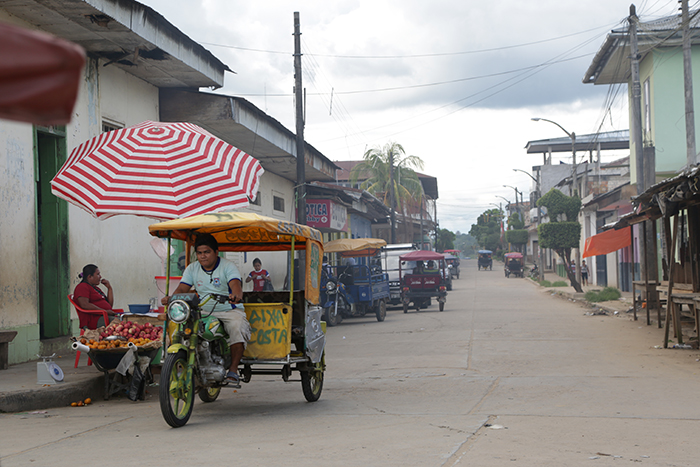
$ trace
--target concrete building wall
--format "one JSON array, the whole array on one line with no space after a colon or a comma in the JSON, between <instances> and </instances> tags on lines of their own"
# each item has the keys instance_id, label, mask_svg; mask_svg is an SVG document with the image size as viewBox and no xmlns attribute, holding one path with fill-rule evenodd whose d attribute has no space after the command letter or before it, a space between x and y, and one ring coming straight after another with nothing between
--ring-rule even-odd
<instances>
[{"instance_id":1,"label":"concrete building wall","mask_svg":"<svg viewBox=\"0 0 700 467\"><path fill-rule=\"evenodd\" d=\"M37 252L37 238L34 130L34 125L4 121L0 122L0 147L4 148L0 158L0 265L0 328L18 330L18 335L10 345L10 364L33 359L41 350L38 309ZM115 308L125 308L131 303L148 303L149 297L156 296L154 278L160 271L160 261L151 248L148 227L154 220L132 216L119 216L101 222L79 208L68 205L69 243L69 268L64 272L70 285L65 294L71 293L79 280L77 275L85 264L92 263L97 264L104 276L111 281L115 291ZM88 59L71 123L65 127L65 140L68 153L76 146L101 132L103 118L128 126L147 120L158 120L158 89L151 85L115 67L104 67L92 59ZM31 26L18 21L0 10L0 20L26 27ZM77 315L71 306L72 334L77 334Z\"/></svg>"},{"instance_id":2,"label":"concrete building wall","mask_svg":"<svg viewBox=\"0 0 700 467\"><path fill-rule=\"evenodd\" d=\"M682 48L657 48L640 64L640 78L643 96L642 103L642 124L645 137L645 144L653 144L656 148L656 172L665 176L674 175L686 165L685 115L684 92L684 78ZM650 129L646 128L644 93L644 81L650 79ZM692 61L694 65L700 64L700 47L695 46L692 50ZM700 89L700 74L693 74L693 89ZM700 95L694 92L694 108L700 107ZM636 180L635 160L633 156L630 161L633 168L632 181ZM695 125L695 133L700 135L700 119L696 118Z\"/></svg>"}]
</instances>

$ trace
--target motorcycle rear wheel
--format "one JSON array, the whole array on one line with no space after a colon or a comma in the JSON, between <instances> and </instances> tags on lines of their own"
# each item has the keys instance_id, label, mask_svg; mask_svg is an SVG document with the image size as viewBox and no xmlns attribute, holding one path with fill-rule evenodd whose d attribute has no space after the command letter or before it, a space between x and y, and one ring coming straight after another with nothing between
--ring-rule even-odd
<instances>
[{"instance_id":1,"label":"motorcycle rear wheel","mask_svg":"<svg viewBox=\"0 0 700 467\"><path fill-rule=\"evenodd\" d=\"M325 367L325 353L319 363L315 364L311 371L300 371L302 388L305 397L308 402L315 402L320 398L323 386Z\"/></svg>"},{"instance_id":2,"label":"motorcycle rear wheel","mask_svg":"<svg viewBox=\"0 0 700 467\"><path fill-rule=\"evenodd\" d=\"M221 387L213 387L211 388L202 388L198 393L200 400L206 403L213 402L217 399L221 391Z\"/></svg>"},{"instance_id":3,"label":"motorcycle rear wheel","mask_svg":"<svg viewBox=\"0 0 700 467\"><path fill-rule=\"evenodd\" d=\"M187 423L191 415L193 409L194 383L191 375L188 379L187 362L187 353L183 349L174 354L168 354L163 365L161 372L161 381L159 389L159 395L161 411L164 419L170 426L175 428L183 426Z\"/></svg>"}]
</instances>

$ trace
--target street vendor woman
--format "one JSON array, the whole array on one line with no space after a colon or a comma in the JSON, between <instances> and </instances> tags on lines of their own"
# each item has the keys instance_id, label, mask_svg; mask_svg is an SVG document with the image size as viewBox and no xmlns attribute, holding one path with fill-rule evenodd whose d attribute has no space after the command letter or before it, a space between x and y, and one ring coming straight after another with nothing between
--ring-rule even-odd
<instances>
[{"instance_id":1,"label":"street vendor woman","mask_svg":"<svg viewBox=\"0 0 700 467\"><path fill-rule=\"evenodd\" d=\"M116 313L112 310L114 302L114 296L113 289L110 283L107 279L102 278L99 268L93 264L87 264L83 269L79 277L81 281L74 290L73 298L77 303L79 307L85 310L106 310L109 317L113 317ZM105 318L101 315L91 314L87 316L87 328L92 329L109 324L103 322ZM107 290L107 294L98 286L103 285Z\"/></svg>"},{"instance_id":2,"label":"street vendor woman","mask_svg":"<svg viewBox=\"0 0 700 467\"><path fill-rule=\"evenodd\" d=\"M240 302L243 296L241 276L234 263L218 256L218 242L211 234L198 234L194 245L197 261L192 263L184 270L180 283L173 294L186 293L193 287L200 296L212 293L215 294L228 295L230 303L216 303L213 311L215 317L221 321L229 336L227 341L230 347L232 362L225 380L240 388L240 381L237 369L251 334L251 328L245 314L244 307ZM169 297L162 298L162 305L167 305Z\"/></svg>"}]
</instances>

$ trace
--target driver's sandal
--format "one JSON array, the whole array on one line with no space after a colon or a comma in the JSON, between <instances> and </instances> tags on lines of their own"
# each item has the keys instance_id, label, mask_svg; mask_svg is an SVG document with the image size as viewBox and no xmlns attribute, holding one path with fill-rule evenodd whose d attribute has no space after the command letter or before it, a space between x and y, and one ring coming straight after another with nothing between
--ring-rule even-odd
<instances>
[{"instance_id":1,"label":"driver's sandal","mask_svg":"<svg viewBox=\"0 0 700 467\"><path fill-rule=\"evenodd\" d=\"M225 380L228 386L235 388L241 388L240 379L240 377L236 372L230 371L226 374Z\"/></svg>"}]
</instances>

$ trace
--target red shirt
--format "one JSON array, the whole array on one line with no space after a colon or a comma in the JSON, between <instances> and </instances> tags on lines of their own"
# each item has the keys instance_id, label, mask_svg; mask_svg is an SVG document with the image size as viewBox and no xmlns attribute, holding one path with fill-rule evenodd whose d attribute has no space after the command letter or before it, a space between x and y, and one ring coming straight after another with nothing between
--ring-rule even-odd
<instances>
[{"instance_id":1,"label":"red shirt","mask_svg":"<svg viewBox=\"0 0 700 467\"><path fill-rule=\"evenodd\" d=\"M81 282L76 287L74 291L74 300L76 304L79 304L78 297L87 297L89 302L90 303L102 309L111 310L112 307L102 294L101 294L91 285L85 282ZM103 315L93 314L84 314L84 319L80 319L82 326L83 322L89 329L95 329L99 318Z\"/></svg>"},{"instance_id":2,"label":"red shirt","mask_svg":"<svg viewBox=\"0 0 700 467\"><path fill-rule=\"evenodd\" d=\"M253 280L254 287L253 291L262 291L267 277L269 277L269 273L266 270L262 269L259 271L251 271L249 275Z\"/></svg>"}]
</instances>

